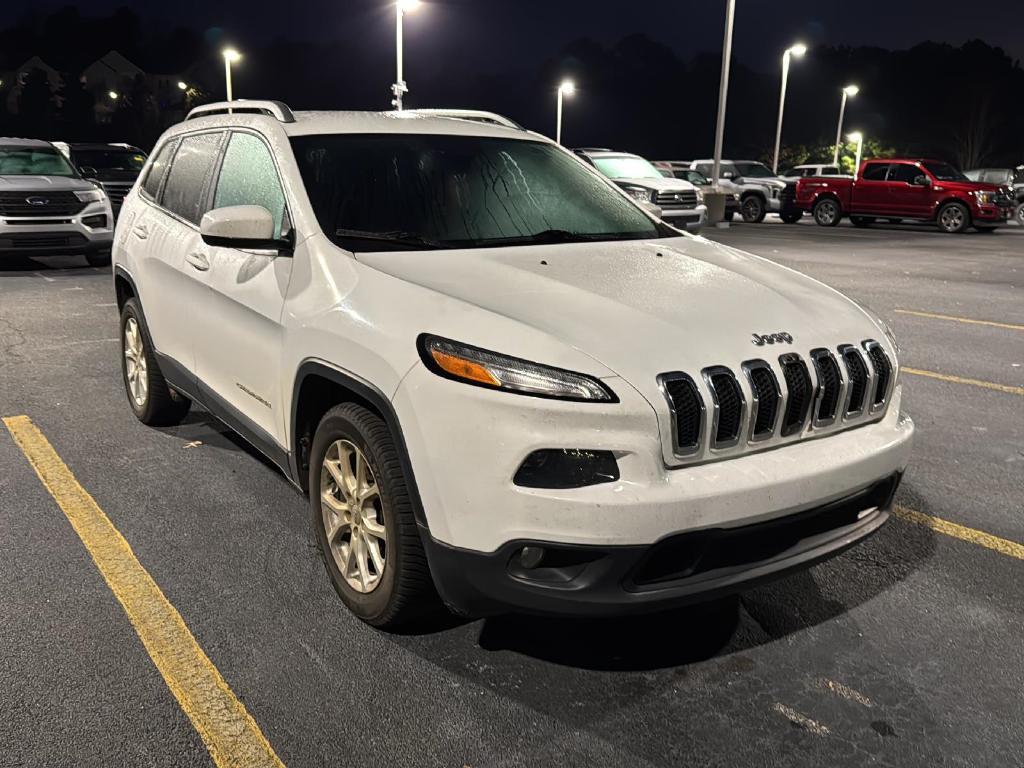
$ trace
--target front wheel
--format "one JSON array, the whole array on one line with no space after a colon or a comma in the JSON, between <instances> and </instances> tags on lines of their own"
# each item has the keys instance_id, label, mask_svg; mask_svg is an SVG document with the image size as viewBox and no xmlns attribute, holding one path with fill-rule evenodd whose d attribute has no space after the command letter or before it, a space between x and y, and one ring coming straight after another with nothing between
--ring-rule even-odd
<instances>
[{"instance_id":1,"label":"front wheel","mask_svg":"<svg viewBox=\"0 0 1024 768\"><path fill-rule=\"evenodd\" d=\"M823 198L816 202L812 212L816 223L820 226L829 227L837 226L840 222L841 218L841 210L838 201L832 198Z\"/></svg>"},{"instance_id":2,"label":"front wheel","mask_svg":"<svg viewBox=\"0 0 1024 768\"><path fill-rule=\"evenodd\" d=\"M412 499L393 438L384 420L358 404L346 403L332 408L321 420L312 443L309 484L313 528L332 584L345 605L362 621L379 628L393 628L416 617L438 604L414 516Z\"/></svg>"},{"instance_id":3,"label":"front wheel","mask_svg":"<svg viewBox=\"0 0 1024 768\"><path fill-rule=\"evenodd\" d=\"M1018 224L1024 226L1024 202L1018 204L1015 210L1015 218Z\"/></svg>"},{"instance_id":4,"label":"front wheel","mask_svg":"<svg viewBox=\"0 0 1024 768\"><path fill-rule=\"evenodd\" d=\"M130 406L138 419L149 426L172 426L180 423L190 410L191 401L170 388L160 370L137 300L131 297L125 304L121 312L122 367L123 379Z\"/></svg>"},{"instance_id":5,"label":"front wheel","mask_svg":"<svg viewBox=\"0 0 1024 768\"><path fill-rule=\"evenodd\" d=\"M941 230L947 233L955 234L962 233L971 225L970 214L966 206L961 203L953 201L946 204L940 209L938 216L938 223Z\"/></svg>"},{"instance_id":6,"label":"front wheel","mask_svg":"<svg viewBox=\"0 0 1024 768\"><path fill-rule=\"evenodd\" d=\"M740 212L744 222L751 223L759 223L763 221L767 213L765 203L763 199L758 195L754 194L743 199L741 203Z\"/></svg>"}]
</instances>

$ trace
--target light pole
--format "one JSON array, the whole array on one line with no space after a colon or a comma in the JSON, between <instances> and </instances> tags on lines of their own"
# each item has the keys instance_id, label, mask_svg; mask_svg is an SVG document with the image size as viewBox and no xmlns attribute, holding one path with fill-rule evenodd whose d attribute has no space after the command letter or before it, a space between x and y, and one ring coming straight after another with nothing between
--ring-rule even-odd
<instances>
[{"instance_id":1,"label":"light pole","mask_svg":"<svg viewBox=\"0 0 1024 768\"><path fill-rule=\"evenodd\" d=\"M856 155L854 171L854 179L858 177L862 160L863 144L863 133L856 131L847 135L847 139L852 142L856 143Z\"/></svg>"},{"instance_id":2,"label":"light pole","mask_svg":"<svg viewBox=\"0 0 1024 768\"><path fill-rule=\"evenodd\" d=\"M842 138L842 129L846 105L848 98L856 96L859 92L859 87L856 85L848 85L842 89L841 104L835 146L833 165L838 165L839 160L840 146Z\"/></svg>"},{"instance_id":3,"label":"light pole","mask_svg":"<svg viewBox=\"0 0 1024 768\"><path fill-rule=\"evenodd\" d=\"M573 81L569 80L565 80L560 85L558 89L557 98L556 129L556 143L561 144L562 127L563 117L563 100L564 96L572 96L575 92L575 86Z\"/></svg>"},{"instance_id":4,"label":"light pole","mask_svg":"<svg viewBox=\"0 0 1024 768\"><path fill-rule=\"evenodd\" d=\"M773 166L773 171L777 176L781 141L781 136L790 62L792 56L801 57L806 54L807 48L803 43L797 43L786 50L783 55L782 62L782 75L774 155Z\"/></svg>"},{"instance_id":5,"label":"light pole","mask_svg":"<svg viewBox=\"0 0 1024 768\"><path fill-rule=\"evenodd\" d=\"M721 160L723 145L730 63L735 12L735 0L728 0L726 15L726 22L723 49L718 111L716 127L714 155L712 177L712 184L717 187L719 183Z\"/></svg>"},{"instance_id":6,"label":"light pole","mask_svg":"<svg viewBox=\"0 0 1024 768\"><path fill-rule=\"evenodd\" d=\"M408 86L404 79L403 23L404 15L417 9L421 4L421 0L397 0L396 5L396 81L391 88L394 96L392 103L398 112L403 110L403 95L408 92Z\"/></svg>"},{"instance_id":7,"label":"light pole","mask_svg":"<svg viewBox=\"0 0 1024 768\"><path fill-rule=\"evenodd\" d=\"M226 97L228 102L233 101L232 76L232 71L231 67L232 63L239 61L242 55L234 48L227 48L222 51L222 55L224 59L225 67Z\"/></svg>"}]
</instances>

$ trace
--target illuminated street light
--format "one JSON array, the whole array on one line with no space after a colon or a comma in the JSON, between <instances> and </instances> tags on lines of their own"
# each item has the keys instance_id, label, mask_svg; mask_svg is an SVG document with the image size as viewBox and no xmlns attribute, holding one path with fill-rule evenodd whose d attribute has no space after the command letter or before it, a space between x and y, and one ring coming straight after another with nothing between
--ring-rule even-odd
<instances>
[{"instance_id":1,"label":"illuminated street light","mask_svg":"<svg viewBox=\"0 0 1024 768\"><path fill-rule=\"evenodd\" d=\"M569 80L564 80L558 88L557 101L556 132L556 143L561 144L563 105L563 98L566 96L572 96L575 92L575 85L573 81Z\"/></svg>"},{"instance_id":2,"label":"illuminated street light","mask_svg":"<svg viewBox=\"0 0 1024 768\"><path fill-rule=\"evenodd\" d=\"M396 5L396 81L392 87L394 98L392 102L393 106L400 112L403 108L403 97L408 91L408 86L404 79L404 57L403 26L404 15L417 9L422 4L420 0L397 0Z\"/></svg>"},{"instance_id":3,"label":"illuminated street light","mask_svg":"<svg viewBox=\"0 0 1024 768\"><path fill-rule=\"evenodd\" d=\"M111 90L112 91L108 91L108 96L111 100L115 101L119 98L119 94L115 91Z\"/></svg>"},{"instance_id":4,"label":"illuminated street light","mask_svg":"<svg viewBox=\"0 0 1024 768\"><path fill-rule=\"evenodd\" d=\"M183 81L178 81L177 84L178 89L182 91L186 91L188 88L188 84Z\"/></svg>"},{"instance_id":5,"label":"illuminated street light","mask_svg":"<svg viewBox=\"0 0 1024 768\"><path fill-rule=\"evenodd\" d=\"M782 59L782 73L781 86L773 166L773 172L777 175L781 141L781 136L790 62L792 57L802 58L807 52L806 44L798 43L785 50Z\"/></svg>"},{"instance_id":6,"label":"illuminated street light","mask_svg":"<svg viewBox=\"0 0 1024 768\"><path fill-rule=\"evenodd\" d=\"M858 131L848 133L847 139L852 142L856 143L856 157L854 171L854 179L858 177L862 160L863 142L863 134Z\"/></svg>"},{"instance_id":7,"label":"illuminated street light","mask_svg":"<svg viewBox=\"0 0 1024 768\"><path fill-rule=\"evenodd\" d=\"M840 144L842 137L842 129L847 99L856 96L859 92L859 86L850 84L842 89L841 107L839 114L839 119L836 138L833 165L838 165L840 149Z\"/></svg>"},{"instance_id":8,"label":"illuminated street light","mask_svg":"<svg viewBox=\"0 0 1024 768\"><path fill-rule=\"evenodd\" d=\"M226 97L228 102L233 101L232 76L231 64L237 62L241 59L241 55L235 48L225 48L222 52L225 64Z\"/></svg>"}]
</instances>

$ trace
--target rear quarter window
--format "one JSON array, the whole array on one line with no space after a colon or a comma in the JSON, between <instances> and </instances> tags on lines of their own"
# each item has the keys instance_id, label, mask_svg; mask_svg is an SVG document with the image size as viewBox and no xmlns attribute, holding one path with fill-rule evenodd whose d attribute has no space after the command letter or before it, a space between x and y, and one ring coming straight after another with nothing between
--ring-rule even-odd
<instances>
[{"instance_id":1,"label":"rear quarter window","mask_svg":"<svg viewBox=\"0 0 1024 768\"><path fill-rule=\"evenodd\" d=\"M141 188L144 194L151 200L157 200L166 171L178 143L177 139L168 141L160 148L151 164Z\"/></svg>"},{"instance_id":2,"label":"rear quarter window","mask_svg":"<svg viewBox=\"0 0 1024 768\"><path fill-rule=\"evenodd\" d=\"M210 180L218 155L223 133L215 132L192 135L183 138L170 166L161 201L163 207L192 223L197 224L207 209L207 200Z\"/></svg>"}]
</instances>

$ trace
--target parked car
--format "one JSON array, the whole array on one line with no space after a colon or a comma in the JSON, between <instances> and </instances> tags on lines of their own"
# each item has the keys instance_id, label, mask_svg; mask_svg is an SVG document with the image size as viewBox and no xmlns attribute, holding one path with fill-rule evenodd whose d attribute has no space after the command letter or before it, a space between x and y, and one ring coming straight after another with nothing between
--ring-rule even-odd
<instances>
[{"instance_id":1,"label":"parked car","mask_svg":"<svg viewBox=\"0 0 1024 768\"><path fill-rule=\"evenodd\" d=\"M118 215L123 199L137 178L146 161L147 155L140 149L129 144L77 143L55 142L54 144L68 157L83 177L96 182L103 188L110 200L114 218Z\"/></svg>"},{"instance_id":2,"label":"parked car","mask_svg":"<svg viewBox=\"0 0 1024 768\"><path fill-rule=\"evenodd\" d=\"M1024 164L1014 169L1003 169L997 168L975 169L965 171L965 176L972 180L993 184L1011 189L1015 207L1015 218L1019 224L1024 225Z\"/></svg>"},{"instance_id":3,"label":"parked car","mask_svg":"<svg viewBox=\"0 0 1024 768\"><path fill-rule=\"evenodd\" d=\"M843 174L837 166L826 164L804 164L791 167L778 175L785 181L790 181L811 176L845 176L853 178L847 174Z\"/></svg>"},{"instance_id":4,"label":"parked car","mask_svg":"<svg viewBox=\"0 0 1024 768\"><path fill-rule=\"evenodd\" d=\"M690 168L690 161L653 161L652 163L665 177L681 179L689 182L705 193L716 189L708 177L699 171ZM725 220L731 220L739 209L739 197L741 190L739 186L726 179L720 179L718 189L726 195Z\"/></svg>"},{"instance_id":5,"label":"parked car","mask_svg":"<svg viewBox=\"0 0 1024 768\"><path fill-rule=\"evenodd\" d=\"M51 143L34 139L0 138L0 255L47 255L84 254L90 266L99 266L109 263L113 231L113 217L109 201L104 191L93 182L83 179L69 161Z\"/></svg>"},{"instance_id":6,"label":"parked car","mask_svg":"<svg viewBox=\"0 0 1024 768\"><path fill-rule=\"evenodd\" d=\"M728 592L824 559L860 541L884 525L911 449L914 424L902 411L897 344L881 319L836 292L790 269L712 242L682 236L544 137L500 125L394 113L294 112L278 102L245 101L199 107L161 137L118 222L114 256L124 382L131 410L146 425L176 424L196 401L256 446L309 498L312 523L332 584L353 614L376 626L393 627L434 605L434 591L460 615L483 615L509 609L567 615L618 614L657 610Z\"/></svg>"},{"instance_id":7,"label":"parked car","mask_svg":"<svg viewBox=\"0 0 1024 768\"><path fill-rule=\"evenodd\" d=\"M883 159L864 162L856 179L816 177L800 179L796 184L795 204L801 211L810 211L820 226L835 226L847 215L856 226L868 226L878 218L934 221L943 232L960 233L973 226L980 231L987 231L1007 221L1013 214L1013 203L1009 190L997 185L971 181L962 173L946 162L926 159Z\"/></svg>"},{"instance_id":8,"label":"parked car","mask_svg":"<svg viewBox=\"0 0 1024 768\"><path fill-rule=\"evenodd\" d=\"M779 178L765 164L755 161L722 160L720 171L720 178L733 182L740 187L740 212L744 221L750 223L760 223L769 212L779 213L780 209L779 195L785 187L785 182ZM713 179L713 159L694 160L690 167Z\"/></svg>"},{"instance_id":9,"label":"parked car","mask_svg":"<svg viewBox=\"0 0 1024 768\"><path fill-rule=\"evenodd\" d=\"M691 232L697 232L707 223L707 211L702 191L688 181L665 178L649 161L637 155L608 149L582 148L573 151L638 202L654 204L660 208L662 218L668 223Z\"/></svg>"}]
</instances>

